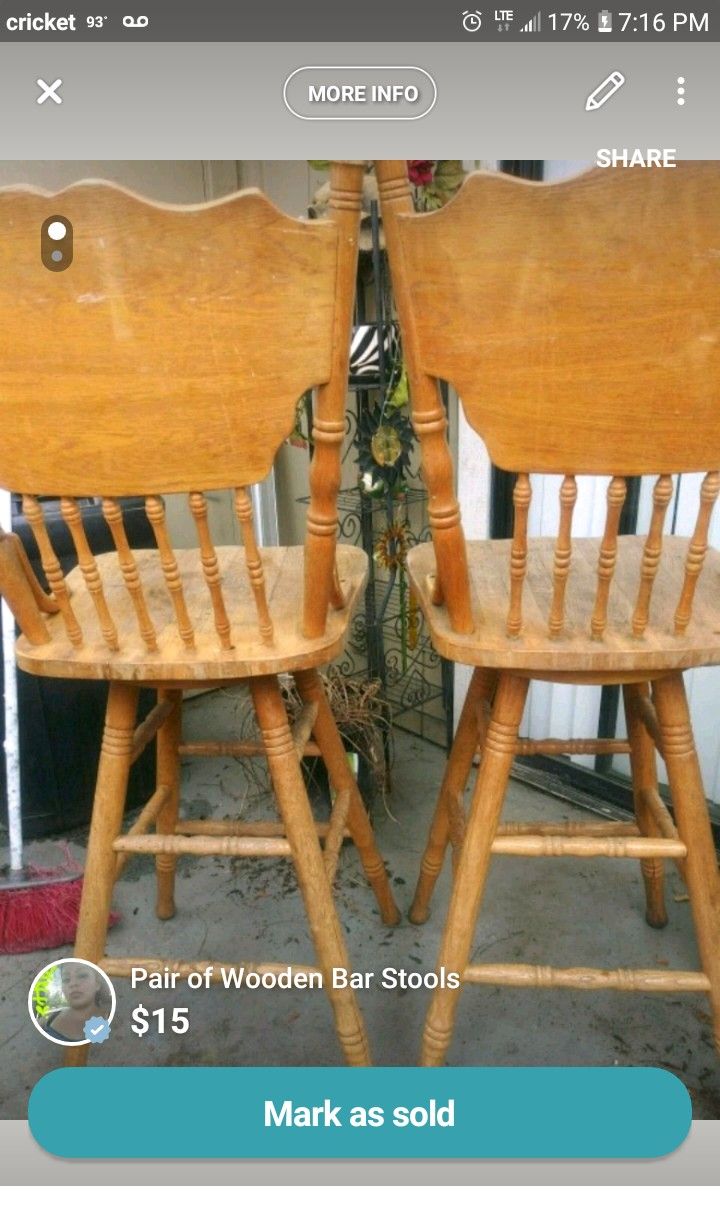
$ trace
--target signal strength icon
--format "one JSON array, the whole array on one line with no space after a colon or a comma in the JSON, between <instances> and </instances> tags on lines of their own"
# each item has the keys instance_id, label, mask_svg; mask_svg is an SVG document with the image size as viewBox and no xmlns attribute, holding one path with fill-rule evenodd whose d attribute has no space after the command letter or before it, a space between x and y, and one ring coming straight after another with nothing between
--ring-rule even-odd
<instances>
[{"instance_id":1,"label":"signal strength icon","mask_svg":"<svg viewBox=\"0 0 720 1206\"><path fill-rule=\"evenodd\" d=\"M532 19L528 21L525 25L521 27L520 33L539 33L541 30L541 11L538 11Z\"/></svg>"}]
</instances>

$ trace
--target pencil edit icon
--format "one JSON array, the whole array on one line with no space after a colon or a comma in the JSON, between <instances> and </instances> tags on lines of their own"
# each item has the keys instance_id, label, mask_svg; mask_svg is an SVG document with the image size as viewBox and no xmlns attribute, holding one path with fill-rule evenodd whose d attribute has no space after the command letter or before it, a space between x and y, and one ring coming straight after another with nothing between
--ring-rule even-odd
<instances>
[{"instance_id":1,"label":"pencil edit icon","mask_svg":"<svg viewBox=\"0 0 720 1206\"><path fill-rule=\"evenodd\" d=\"M600 108L625 84L625 77L620 71L613 71L591 92L587 98L585 106L586 111L592 111Z\"/></svg>"}]
</instances>

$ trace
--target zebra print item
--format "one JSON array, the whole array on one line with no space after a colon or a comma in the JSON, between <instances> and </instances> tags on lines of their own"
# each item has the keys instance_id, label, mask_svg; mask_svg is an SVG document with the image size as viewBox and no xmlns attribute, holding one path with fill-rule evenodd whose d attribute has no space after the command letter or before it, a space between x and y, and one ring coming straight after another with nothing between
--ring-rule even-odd
<instances>
[{"instance_id":1,"label":"zebra print item","mask_svg":"<svg viewBox=\"0 0 720 1206\"><path fill-rule=\"evenodd\" d=\"M365 324L354 327L352 336L350 354L350 376L360 378L371 377L378 378L380 369L379 358L380 339L378 326L374 324ZM383 344L385 373L389 377L399 357L399 341L395 324L388 324L383 329Z\"/></svg>"}]
</instances>

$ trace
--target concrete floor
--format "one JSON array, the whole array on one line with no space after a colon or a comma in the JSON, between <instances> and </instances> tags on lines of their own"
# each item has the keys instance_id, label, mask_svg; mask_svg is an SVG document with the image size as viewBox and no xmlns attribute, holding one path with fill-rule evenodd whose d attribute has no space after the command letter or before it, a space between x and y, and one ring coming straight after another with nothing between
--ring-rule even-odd
<instances>
[{"instance_id":1,"label":"concrete floor","mask_svg":"<svg viewBox=\"0 0 720 1206\"><path fill-rule=\"evenodd\" d=\"M706 997L468 987L464 992L449 1058L450 1064L660 1065L680 1075L692 1095L695 1119L720 1119L720 1064L713 1050ZM669 927L661 933L647 927L638 865L625 860L504 859L495 859L476 936L473 959L607 966L698 967L689 909L682 884L673 867L668 874ZM249 1064L333 1065L342 1062L325 996L321 991L211 990L143 991L117 979L118 1007L110 1041L90 1054L92 1062L118 1065ZM109 935L108 954L166 955L193 960L314 962L292 868L282 861L180 860L176 917L161 924L153 915L153 869L150 859L136 858L115 890L121 920ZM383 928L353 850L344 848L337 883L337 900L354 969L379 972L384 967L430 972L434 966L450 888L447 867L439 884L432 916L426 927L414 928L405 919L395 931ZM378 807L375 827L401 910L408 908L444 761L442 751L409 735L396 734L391 816ZM31 978L48 962L70 950L0 958L0 1118L24 1118L29 1091L42 1074L59 1064L59 1049L44 1041L27 1018L26 1001ZM415 1064L429 991L384 989L376 985L359 993L376 1064ZM188 761L183 780L183 810L188 816L268 815L268 803L253 799L241 767L231 759ZM238 699L229 692L194 699L185 706L185 737L232 735ZM131 1011L141 1001L150 1009L165 1003L190 1006L188 1035L138 1038L130 1031ZM587 815L518 782L511 784L505 819L575 819ZM55 843L34 844L30 860L47 865L58 852ZM82 859L85 834L73 834L70 848Z\"/></svg>"}]
</instances>

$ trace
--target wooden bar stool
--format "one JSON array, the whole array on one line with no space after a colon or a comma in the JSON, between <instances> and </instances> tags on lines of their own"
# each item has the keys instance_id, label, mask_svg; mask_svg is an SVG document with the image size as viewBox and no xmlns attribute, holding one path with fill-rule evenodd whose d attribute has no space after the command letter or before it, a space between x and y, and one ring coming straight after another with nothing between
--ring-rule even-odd
<instances>
[{"instance_id":1,"label":"wooden bar stool","mask_svg":"<svg viewBox=\"0 0 720 1206\"><path fill-rule=\"evenodd\" d=\"M367 571L365 553L336 543L338 493L363 165L333 165L329 220L309 223L287 218L255 189L196 208L158 205L104 183L84 183L52 196L22 188L0 190L1 306L5 350L0 363L0 484L19 493L37 541L50 595L36 581L15 537L0 541L0 585L19 622L18 665L31 674L110 681L75 953L119 976L142 964L184 972L207 966L136 952L126 959L104 957L113 882L130 856L141 853L156 858L158 917L173 916L175 867L178 855L290 858L294 863L317 956L345 1058L353 1065L371 1061L362 1018L352 990L333 988L330 968L348 964L345 943L333 901L332 884L343 837L352 836L386 925L399 919L386 874L317 670L339 654ZM311 386L318 386L306 548L256 548L249 486L265 477L294 420L296 400ZM260 754L267 756L280 822L185 821L179 812L180 754ZM181 744L182 689L248 684L263 743ZM130 763L157 737L157 789L126 835L120 834ZM315 826L299 762L307 749L324 758L336 797L329 825ZM38 495L59 495L79 564L65 577L50 541ZM231 487L244 549L213 544L206 492ZM72 225L75 258L67 271L49 271L40 260L41 230L51 214ZM128 545L119 497L143 494L157 548L133 551ZM99 496L117 551L96 557L90 551L77 498ZM187 493L198 547L174 550L165 517L164 494ZM305 706L291 731L278 680L279 673L292 673ZM158 705L138 728L135 717L140 685L157 689ZM83 1063L87 1048L72 1049L68 1062Z\"/></svg>"},{"instance_id":2,"label":"wooden bar stool","mask_svg":"<svg viewBox=\"0 0 720 1206\"><path fill-rule=\"evenodd\" d=\"M449 842L458 863L438 962L465 984L706 992L711 1000L715 1043L720 1050L720 880L683 683L684 668L720 663L720 552L708 548L708 527L720 486L720 166L709 162L683 163L673 172L595 171L562 183L543 186L483 173L472 174L454 199L438 213L414 216L404 162L378 163L384 226L412 391L413 422L420 441L434 543L411 550L408 571L440 654L475 668L436 808L410 917L421 924ZM703 970L561 968L514 964L471 964L470 950L491 854L523 856L628 857L641 860L650 925L665 925L661 860L677 859L687 883ZM636 822L501 826L499 820L513 757L536 753L630 753ZM464 541L437 381L453 383L470 424L481 435L495 464L516 474L513 541ZM530 680L623 685L628 741L521 741L518 732ZM610 474L603 539L570 539L577 474ZM558 539L527 539L532 472L562 474ZM690 540L662 534L673 491L672 473L706 471L700 490L697 524ZM460 992L438 987L431 1002L423 1038L422 1063L442 1064L451 1038ZM628 475L658 474L648 537L617 536ZM676 820L657 791L655 750L665 760ZM467 823L461 801L477 747L482 754Z\"/></svg>"}]
</instances>

